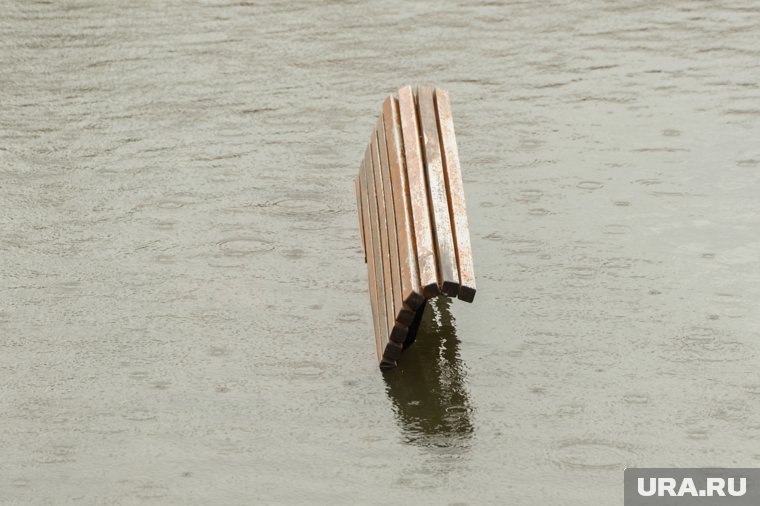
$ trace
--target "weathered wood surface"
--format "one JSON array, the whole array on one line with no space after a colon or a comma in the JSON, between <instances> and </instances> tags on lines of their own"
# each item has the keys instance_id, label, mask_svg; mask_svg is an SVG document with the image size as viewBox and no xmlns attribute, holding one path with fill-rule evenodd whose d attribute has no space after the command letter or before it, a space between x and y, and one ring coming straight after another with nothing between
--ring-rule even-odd
<instances>
[{"instance_id":1,"label":"weathered wood surface","mask_svg":"<svg viewBox=\"0 0 760 506\"><path fill-rule=\"evenodd\" d=\"M412 311L416 311L425 300L421 287L416 254L412 210L408 186L403 144L400 128L400 121L397 98L391 96L386 99L383 109L383 115L392 185L394 189L393 197L396 216L396 222L403 301Z\"/></svg>"},{"instance_id":2,"label":"weathered wood surface","mask_svg":"<svg viewBox=\"0 0 760 506\"><path fill-rule=\"evenodd\" d=\"M476 289L469 231L464 200L462 177L448 93L428 86L420 86L416 93L408 86L400 89L397 97L387 97L373 130L355 184L362 242L367 268L377 353L381 368L394 367L404 348L414 342L427 299L443 294L472 302Z\"/></svg>"},{"instance_id":3,"label":"weathered wood surface","mask_svg":"<svg viewBox=\"0 0 760 506\"><path fill-rule=\"evenodd\" d=\"M390 247L388 228L388 211L385 205L385 197L378 149L378 140L377 131L374 130L370 146L371 150L371 163L375 186L375 194L377 205L380 242L380 252L384 285L384 290L389 333L388 339L396 343L403 343L408 328L396 321L397 310L393 296L393 286Z\"/></svg>"},{"instance_id":4,"label":"weathered wood surface","mask_svg":"<svg viewBox=\"0 0 760 506\"><path fill-rule=\"evenodd\" d=\"M476 287L468 221L465 202L462 178L451 110L450 99L447 90L437 89L435 93L436 107L442 148L444 172L446 176L449 203L451 211L454 242L456 253L459 276L459 285L458 298L472 303L475 295Z\"/></svg>"},{"instance_id":5,"label":"weathered wood surface","mask_svg":"<svg viewBox=\"0 0 760 506\"><path fill-rule=\"evenodd\" d=\"M391 179L391 174L384 125L384 118L382 113L378 119L376 128L378 143L378 147L385 205L388 243L389 249L391 273L391 281L393 296L393 313L400 324L406 327L411 323L414 317L414 312L409 307L404 307L401 280L396 218L394 194L394 190Z\"/></svg>"},{"instance_id":6,"label":"weathered wood surface","mask_svg":"<svg viewBox=\"0 0 760 506\"><path fill-rule=\"evenodd\" d=\"M438 285L443 293L450 296L456 296L458 292L458 275L447 193L446 182L444 177L435 105L433 96L434 92L433 88L429 86L419 86L417 99L420 123L420 127L428 186L428 196L431 206L431 220L436 252L438 279Z\"/></svg>"},{"instance_id":7,"label":"weathered wood surface","mask_svg":"<svg viewBox=\"0 0 760 506\"><path fill-rule=\"evenodd\" d=\"M365 153L362 176L364 180L366 193L363 201L367 203L367 226L364 231L369 240L368 246L368 273L371 280L371 285L370 289L374 294L373 306L376 310L376 341L378 357L382 357L383 351L389 335L386 316L387 312L386 307L382 265L380 249L380 239L378 221L378 214L376 202L370 152L369 146Z\"/></svg>"},{"instance_id":8,"label":"weathered wood surface","mask_svg":"<svg viewBox=\"0 0 760 506\"><path fill-rule=\"evenodd\" d=\"M428 298L438 295L437 272L427 193L426 179L420 144L418 122L415 100L411 87L404 87L399 90L399 107L406 165L415 234L416 247L419 269L420 281L424 296Z\"/></svg>"},{"instance_id":9,"label":"weathered wood surface","mask_svg":"<svg viewBox=\"0 0 760 506\"><path fill-rule=\"evenodd\" d=\"M373 326L376 338L376 350L379 358L382 356L382 337L383 329L380 323L382 317L381 312L385 310L379 306L375 264L373 247L365 250L365 256L368 267L368 281L371 307L373 318ZM372 237L371 216L369 202L369 192L367 188L366 167L366 156L364 162L362 162L358 178L362 207L361 205L362 217L362 232L364 237L368 238L370 244L375 243Z\"/></svg>"},{"instance_id":10,"label":"weathered wood surface","mask_svg":"<svg viewBox=\"0 0 760 506\"><path fill-rule=\"evenodd\" d=\"M363 218L362 195L360 183L360 176L355 177L355 187L357 202L357 207L360 232L360 236L362 248L364 254L364 258L365 264L367 261L366 241L365 237Z\"/></svg>"}]
</instances>

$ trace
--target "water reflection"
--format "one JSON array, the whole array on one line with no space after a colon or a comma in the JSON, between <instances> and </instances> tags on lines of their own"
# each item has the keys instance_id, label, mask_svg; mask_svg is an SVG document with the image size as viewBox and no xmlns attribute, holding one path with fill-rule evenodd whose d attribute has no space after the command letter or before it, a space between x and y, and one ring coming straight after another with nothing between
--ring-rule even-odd
<instances>
[{"instance_id":1,"label":"water reflection","mask_svg":"<svg viewBox=\"0 0 760 506\"><path fill-rule=\"evenodd\" d=\"M474 430L471 418L472 410L466 388L466 375L465 368L459 356L459 340L456 334L455 321L449 310L451 299L441 296L429 302L422 318L416 342L404 352L396 368L384 373L388 396L393 403L397 418L407 442L421 447L434 448L467 449Z\"/></svg>"}]
</instances>

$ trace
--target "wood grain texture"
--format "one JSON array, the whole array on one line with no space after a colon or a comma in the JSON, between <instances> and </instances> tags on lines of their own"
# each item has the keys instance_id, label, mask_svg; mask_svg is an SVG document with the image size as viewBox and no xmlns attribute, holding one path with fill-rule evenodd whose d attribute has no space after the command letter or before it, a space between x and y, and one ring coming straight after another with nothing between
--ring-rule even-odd
<instances>
[{"instance_id":1,"label":"wood grain texture","mask_svg":"<svg viewBox=\"0 0 760 506\"><path fill-rule=\"evenodd\" d=\"M363 215L362 194L361 187L360 178L358 175L355 179L355 188L357 204L357 208L359 223L360 235L362 250L364 254L364 260L367 264L367 256L366 243L363 220ZM360 168L360 174L362 171Z\"/></svg>"},{"instance_id":2,"label":"wood grain texture","mask_svg":"<svg viewBox=\"0 0 760 506\"><path fill-rule=\"evenodd\" d=\"M458 292L459 278L446 185L443 167L434 97L434 89L430 86L418 86L417 100L423 149L424 162L427 178L432 220L434 242L436 251L438 282L442 292L450 296L456 296Z\"/></svg>"},{"instance_id":3,"label":"wood grain texture","mask_svg":"<svg viewBox=\"0 0 760 506\"><path fill-rule=\"evenodd\" d=\"M368 210L369 225L367 229L367 237L370 238L371 248L368 248L368 269L371 273L372 279L371 291L375 294L374 306L377 310L377 319L376 346L378 360L381 360L385 346L388 340L389 331L388 326L384 278L383 273L378 211L371 157L370 147L368 146L365 152L363 175L365 186L366 203Z\"/></svg>"},{"instance_id":4,"label":"wood grain texture","mask_svg":"<svg viewBox=\"0 0 760 506\"><path fill-rule=\"evenodd\" d=\"M403 141L401 132L397 98L391 96L386 99L383 108L383 118L391 179L393 187L394 208L396 216L396 231L397 235L401 281L402 297L405 304L413 311L418 309L425 300L421 290L414 240L414 232L411 205L404 156Z\"/></svg>"},{"instance_id":5,"label":"wood grain texture","mask_svg":"<svg viewBox=\"0 0 760 506\"><path fill-rule=\"evenodd\" d=\"M464 195L463 182L454 128L449 95L446 90L436 89L435 94L435 100L438 119L444 171L448 193L448 199L452 221L453 233L459 276L459 286L458 295L459 299L469 302L473 302L476 291L476 286L469 228Z\"/></svg>"},{"instance_id":6,"label":"wood grain texture","mask_svg":"<svg viewBox=\"0 0 760 506\"><path fill-rule=\"evenodd\" d=\"M413 321L414 313L408 307L404 307L402 290L398 244L395 206L394 191L391 178L383 117L381 113L377 121L376 129L378 141L378 148L386 217L387 233L391 272L391 283L393 292L394 312L395 318L398 322L407 327Z\"/></svg>"},{"instance_id":7,"label":"wood grain texture","mask_svg":"<svg viewBox=\"0 0 760 506\"><path fill-rule=\"evenodd\" d=\"M388 231L388 211L386 210L378 145L378 132L374 129L370 145L371 155L371 167L373 175L377 214L378 214L379 242L381 262L387 314L388 339L402 343L409 328L395 321L397 312L393 295L393 289L391 261Z\"/></svg>"},{"instance_id":8,"label":"wood grain texture","mask_svg":"<svg viewBox=\"0 0 760 506\"><path fill-rule=\"evenodd\" d=\"M440 294L437 279L437 270L430 213L428 203L426 179L420 143L416 107L413 93L410 86L399 89L399 111L407 172L410 202L411 202L415 241L421 287L425 297L430 298Z\"/></svg>"},{"instance_id":9,"label":"wood grain texture","mask_svg":"<svg viewBox=\"0 0 760 506\"><path fill-rule=\"evenodd\" d=\"M372 325L375 332L375 350L377 353L377 359L380 360L383 354L380 322L383 317L378 304L377 281L377 277L375 273L375 255L371 246L367 251L367 281L369 285L369 298L372 309ZM359 185L359 196L362 203L361 209L362 227L367 231L368 235L371 234L371 219L369 209L369 198L367 192L367 184L365 164L366 159L362 162L357 180Z\"/></svg>"}]
</instances>

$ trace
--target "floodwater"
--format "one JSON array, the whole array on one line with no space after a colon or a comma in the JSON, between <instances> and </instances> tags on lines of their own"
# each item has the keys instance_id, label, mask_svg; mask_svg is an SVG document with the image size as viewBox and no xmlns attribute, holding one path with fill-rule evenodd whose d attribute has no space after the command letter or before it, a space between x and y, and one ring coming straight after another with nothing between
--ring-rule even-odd
<instances>
[{"instance_id":1,"label":"floodwater","mask_svg":"<svg viewBox=\"0 0 760 506\"><path fill-rule=\"evenodd\" d=\"M431 2L426 3L147 1L114 2L2 0L0 15L0 504L404 504L621 505L624 467L760 467L760 1ZM479 288L474 304L443 300L430 307L417 342L386 377L377 369L366 276L359 239L353 180L383 98L401 85L428 83L451 90Z\"/></svg>"}]
</instances>

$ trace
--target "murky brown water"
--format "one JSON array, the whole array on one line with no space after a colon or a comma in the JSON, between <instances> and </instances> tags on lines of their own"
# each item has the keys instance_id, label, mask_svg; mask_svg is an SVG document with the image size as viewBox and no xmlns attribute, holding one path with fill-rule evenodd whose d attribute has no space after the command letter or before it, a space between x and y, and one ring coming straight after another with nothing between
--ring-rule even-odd
<instances>
[{"instance_id":1,"label":"murky brown water","mask_svg":"<svg viewBox=\"0 0 760 506\"><path fill-rule=\"evenodd\" d=\"M0 3L0 498L3 504L478 504L551 505L621 504L624 466L760 466L760 48L760 2L555 2L428 4L152 2L33 2L6 0ZM376 368L366 276L357 233L353 177L384 95L402 85L424 82L451 90L467 194L479 292L474 304L439 304L428 316L420 339L399 368L384 379Z\"/></svg>"}]
</instances>

